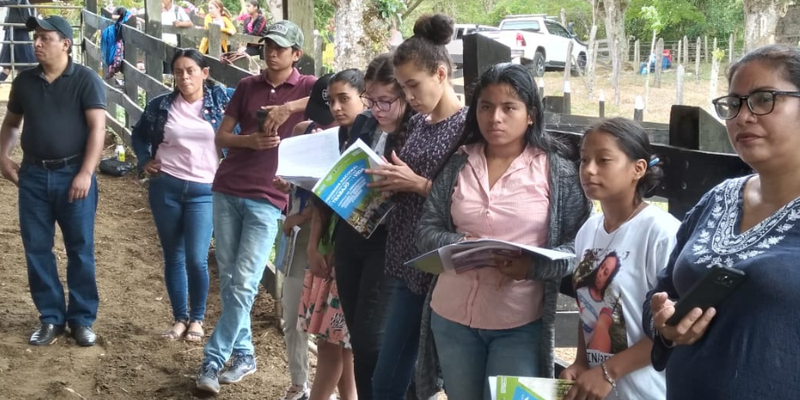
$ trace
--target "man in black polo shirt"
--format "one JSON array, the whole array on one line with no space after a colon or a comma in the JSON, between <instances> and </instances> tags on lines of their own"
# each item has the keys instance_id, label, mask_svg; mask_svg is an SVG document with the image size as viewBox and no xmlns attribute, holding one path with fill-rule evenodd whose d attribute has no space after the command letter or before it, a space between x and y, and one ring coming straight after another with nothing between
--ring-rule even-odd
<instances>
[{"instance_id":1,"label":"man in black polo shirt","mask_svg":"<svg viewBox=\"0 0 800 400\"><path fill-rule=\"evenodd\" d=\"M67 323L78 345L91 347L96 342L92 326L96 318L98 298L95 276L94 225L98 194L94 172L99 160L104 142L106 97L99 75L80 65L74 65L70 55L72 43L72 28L66 20L56 15L44 19L30 18L26 23L29 30L34 30L34 52L39 63L37 67L21 72L12 84L7 113L0 129L0 170L3 176L19 187L19 218L22 239L26 254L30 289L35 304L40 314L40 327L30 338L31 345L50 345L63 333ZM69 302L67 307L53 249L56 222L62 231L68 258L67 271ZM22 126L21 143L23 154L22 164L18 165L10 159Z\"/></svg>"}]
</instances>

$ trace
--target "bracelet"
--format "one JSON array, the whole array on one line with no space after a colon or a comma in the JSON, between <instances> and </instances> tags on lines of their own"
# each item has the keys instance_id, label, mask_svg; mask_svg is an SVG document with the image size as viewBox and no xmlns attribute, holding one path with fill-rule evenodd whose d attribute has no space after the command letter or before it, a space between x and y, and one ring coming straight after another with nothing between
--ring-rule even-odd
<instances>
[{"instance_id":1,"label":"bracelet","mask_svg":"<svg viewBox=\"0 0 800 400\"><path fill-rule=\"evenodd\" d=\"M611 385L613 390L617 396L618 398L619 396L615 380L611 378L610 374L609 373L605 362L604 361L601 365L602 372L605 380Z\"/></svg>"}]
</instances>

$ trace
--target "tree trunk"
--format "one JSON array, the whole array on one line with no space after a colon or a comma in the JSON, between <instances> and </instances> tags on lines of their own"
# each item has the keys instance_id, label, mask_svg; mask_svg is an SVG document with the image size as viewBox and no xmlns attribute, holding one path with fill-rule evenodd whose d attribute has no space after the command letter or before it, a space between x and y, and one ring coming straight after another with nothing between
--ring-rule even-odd
<instances>
[{"instance_id":1,"label":"tree trunk","mask_svg":"<svg viewBox=\"0 0 800 400\"><path fill-rule=\"evenodd\" d=\"M603 2L605 12L606 32L612 64L612 85L614 88L614 104L619 106L620 98L620 78L623 67L623 61L625 58L624 52L627 51L627 39L625 34L624 19L624 14L628 4L626 0L607 0Z\"/></svg>"},{"instance_id":2,"label":"tree trunk","mask_svg":"<svg viewBox=\"0 0 800 400\"><path fill-rule=\"evenodd\" d=\"M775 36L777 27L779 20L785 15L788 0L743 0L745 25L744 44L745 42L745 52L747 52L761 46L775 43Z\"/></svg>"},{"instance_id":3,"label":"tree trunk","mask_svg":"<svg viewBox=\"0 0 800 400\"><path fill-rule=\"evenodd\" d=\"M334 3L335 9L334 19L335 37L334 67L336 71L352 68L364 69L371 59L389 49L389 39L391 23L391 19L381 18L373 2L364 0L339 0Z\"/></svg>"},{"instance_id":4,"label":"tree trunk","mask_svg":"<svg viewBox=\"0 0 800 400\"><path fill-rule=\"evenodd\" d=\"M283 5L282 0L266 0L266 4L267 8L272 15L272 21L278 21L283 20Z\"/></svg>"}]
</instances>

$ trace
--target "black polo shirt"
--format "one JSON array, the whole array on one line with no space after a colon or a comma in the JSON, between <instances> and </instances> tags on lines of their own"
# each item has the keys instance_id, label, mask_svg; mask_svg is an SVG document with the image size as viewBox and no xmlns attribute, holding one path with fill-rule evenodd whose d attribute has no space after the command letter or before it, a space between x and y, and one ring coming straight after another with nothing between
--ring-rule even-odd
<instances>
[{"instance_id":1,"label":"black polo shirt","mask_svg":"<svg viewBox=\"0 0 800 400\"><path fill-rule=\"evenodd\" d=\"M106 97L103 83L98 74L83 66L73 64L71 57L64 72L50 84L46 79L41 65L21 72L13 82L8 103L8 111L15 114L23 115L24 121L21 137L21 146L24 153L42 159L50 160L64 158L84 153L89 133L85 111L91 109L106 109Z\"/></svg>"}]
</instances>

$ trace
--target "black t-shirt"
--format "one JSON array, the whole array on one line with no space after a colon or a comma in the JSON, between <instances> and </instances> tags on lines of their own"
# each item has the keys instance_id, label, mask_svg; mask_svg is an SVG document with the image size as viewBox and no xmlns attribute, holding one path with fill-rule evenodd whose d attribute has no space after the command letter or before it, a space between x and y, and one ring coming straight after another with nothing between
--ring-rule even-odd
<instances>
[{"instance_id":1,"label":"black t-shirt","mask_svg":"<svg viewBox=\"0 0 800 400\"><path fill-rule=\"evenodd\" d=\"M73 64L71 57L69 63L62 75L49 84L46 80L41 66L20 72L17 78L13 81L8 103L8 111L23 116L24 122L21 137L21 146L24 153L42 159L60 159L84 153L89 132L85 111L92 109L106 109L106 97L103 83L98 74L83 66Z\"/></svg>"}]
</instances>

